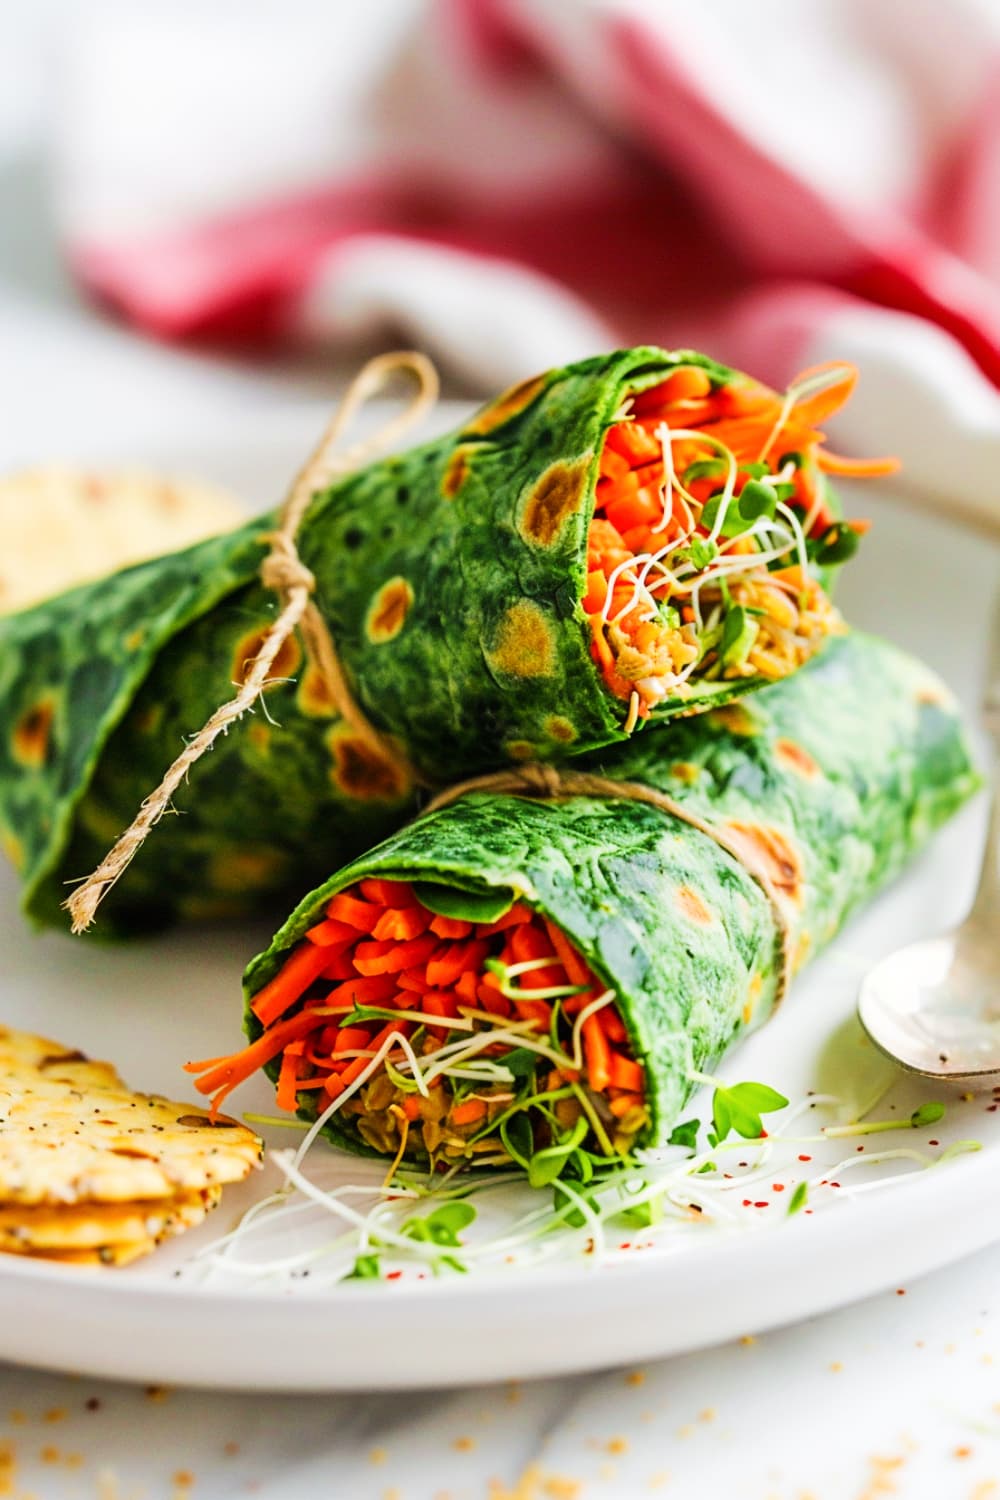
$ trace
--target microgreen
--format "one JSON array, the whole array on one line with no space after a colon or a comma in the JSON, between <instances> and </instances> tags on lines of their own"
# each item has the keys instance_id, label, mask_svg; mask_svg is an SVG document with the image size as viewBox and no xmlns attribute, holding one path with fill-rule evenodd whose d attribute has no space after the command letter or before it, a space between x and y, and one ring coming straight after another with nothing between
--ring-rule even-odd
<instances>
[{"instance_id":1,"label":"microgreen","mask_svg":"<svg viewBox=\"0 0 1000 1500\"><path fill-rule=\"evenodd\" d=\"M761 1116L784 1108L790 1103L786 1097L767 1085L754 1082L744 1082L727 1087L720 1084L716 1086L713 1098L714 1145L722 1142L732 1131L746 1139L758 1139L764 1132Z\"/></svg>"},{"instance_id":2,"label":"microgreen","mask_svg":"<svg viewBox=\"0 0 1000 1500\"><path fill-rule=\"evenodd\" d=\"M343 1279L348 1281L363 1280L379 1280L381 1276L380 1258L378 1254L373 1252L358 1255L351 1270Z\"/></svg>"},{"instance_id":3,"label":"microgreen","mask_svg":"<svg viewBox=\"0 0 1000 1500\"><path fill-rule=\"evenodd\" d=\"M824 1134L831 1138L841 1138L879 1133L894 1130L919 1129L935 1124L945 1116L945 1105L938 1101L927 1101L916 1109L911 1115L895 1119L855 1122L844 1125L825 1127Z\"/></svg>"},{"instance_id":4,"label":"microgreen","mask_svg":"<svg viewBox=\"0 0 1000 1500\"><path fill-rule=\"evenodd\" d=\"M633 1207L625 1209L619 1216L629 1227L650 1228L662 1222L664 1218L664 1198L662 1193L649 1198Z\"/></svg>"},{"instance_id":5,"label":"microgreen","mask_svg":"<svg viewBox=\"0 0 1000 1500\"><path fill-rule=\"evenodd\" d=\"M727 538L734 538L742 533L746 528L745 522L737 507L729 503L730 498L724 491L713 495L705 502L700 519L702 525L714 532L718 526L719 533ZM724 506L726 507L722 522L719 526L719 518Z\"/></svg>"},{"instance_id":6,"label":"microgreen","mask_svg":"<svg viewBox=\"0 0 1000 1500\"><path fill-rule=\"evenodd\" d=\"M697 1138L701 1125L700 1120L693 1118L678 1124L674 1127L668 1139L668 1146L681 1146L693 1152L696 1150Z\"/></svg>"},{"instance_id":7,"label":"microgreen","mask_svg":"<svg viewBox=\"0 0 1000 1500\"><path fill-rule=\"evenodd\" d=\"M719 646L719 657L726 665L738 665L745 661L759 633L759 625L743 606L733 606L726 614Z\"/></svg>"},{"instance_id":8,"label":"microgreen","mask_svg":"<svg viewBox=\"0 0 1000 1500\"><path fill-rule=\"evenodd\" d=\"M738 509L740 516L750 523L764 516L774 520L778 497L773 486L756 479L751 479L745 485L739 496Z\"/></svg>"},{"instance_id":9,"label":"microgreen","mask_svg":"<svg viewBox=\"0 0 1000 1500\"><path fill-rule=\"evenodd\" d=\"M727 465L721 456L697 460L688 465L682 475L682 483L687 486L700 479L719 477L725 473ZM768 472L765 464L763 472Z\"/></svg>"},{"instance_id":10,"label":"microgreen","mask_svg":"<svg viewBox=\"0 0 1000 1500\"><path fill-rule=\"evenodd\" d=\"M809 547L813 560L820 566L825 567L843 563L854 555L859 545L859 536L846 522L835 522L818 538L810 542Z\"/></svg>"},{"instance_id":11,"label":"microgreen","mask_svg":"<svg viewBox=\"0 0 1000 1500\"><path fill-rule=\"evenodd\" d=\"M791 1217L797 1213L805 1206L808 1196L808 1186L805 1180L801 1180L796 1186L788 1203L787 1216Z\"/></svg>"},{"instance_id":12,"label":"microgreen","mask_svg":"<svg viewBox=\"0 0 1000 1500\"><path fill-rule=\"evenodd\" d=\"M589 1128L589 1121L582 1114L571 1130L558 1133L554 1144L533 1153L528 1162L528 1178L530 1186L538 1188L549 1184L563 1173L585 1138ZM591 1174L586 1167L580 1175L586 1178Z\"/></svg>"},{"instance_id":13,"label":"microgreen","mask_svg":"<svg viewBox=\"0 0 1000 1500\"><path fill-rule=\"evenodd\" d=\"M411 1217L403 1222L399 1232L412 1240L426 1242L446 1248L461 1248L460 1233L475 1220L477 1212L473 1205L464 1201L449 1201L436 1208L427 1215ZM464 1274L468 1268L452 1255L444 1255L432 1261L432 1268L436 1273L439 1266L444 1266Z\"/></svg>"},{"instance_id":14,"label":"microgreen","mask_svg":"<svg viewBox=\"0 0 1000 1500\"><path fill-rule=\"evenodd\" d=\"M709 539L696 537L687 548L683 549L676 554L676 559L682 561L690 561L693 567L700 571L710 565L719 556L719 550L717 544Z\"/></svg>"}]
</instances>

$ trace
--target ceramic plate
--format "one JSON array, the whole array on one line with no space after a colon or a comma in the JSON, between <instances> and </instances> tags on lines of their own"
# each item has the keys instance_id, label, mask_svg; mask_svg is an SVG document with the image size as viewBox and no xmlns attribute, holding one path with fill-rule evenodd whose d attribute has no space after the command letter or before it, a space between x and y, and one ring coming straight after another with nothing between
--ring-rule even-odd
<instances>
[{"instance_id":1,"label":"ceramic plate","mask_svg":"<svg viewBox=\"0 0 1000 1500\"><path fill-rule=\"evenodd\" d=\"M190 1270L195 1258L279 1180L273 1165L228 1196L207 1225L124 1271L94 1272L0 1258L0 1359L109 1377L227 1387L320 1390L444 1385L581 1370L686 1351L818 1313L926 1272L1000 1237L1000 1115L989 1092L969 1098L933 1091L948 1104L944 1121L886 1138L937 1160L955 1140L976 1139L982 1149L924 1171L905 1159L894 1183L863 1189L889 1169L847 1168L810 1196L811 1212L787 1213L792 1179L757 1177L750 1198L735 1192L726 1224L617 1245L596 1265L569 1247L544 1261L482 1267L471 1274L323 1287L322 1279L200 1278ZM0 871L0 1019L112 1058L132 1086L182 1097L191 1090L180 1065L188 1058L226 1053L239 1041L240 969L270 936L262 927L179 933L117 950L27 931L17 912L15 879ZM904 1119L929 1094L926 1086L891 1073L862 1038L852 1015L860 976L877 955L953 921L968 902L979 856L982 810L974 805L946 830L907 875L865 912L796 984L777 1018L727 1061L726 1077L763 1079L795 1101L819 1090L856 1103L889 1084L876 1113ZM997 565L997 549L870 489L858 502L878 523L844 580L841 602L854 622L889 635L949 676L966 705L974 709ZM318 414L312 409L269 430L241 431L135 458L229 483L259 507L272 502L314 438ZM320 1146L312 1160L324 1184L372 1179L371 1171ZM285 1220L276 1249L292 1256L321 1231L306 1218ZM273 1110L269 1088L258 1081L233 1100L244 1110ZM825 1145L815 1163L844 1161L869 1139ZM287 1132L274 1132L271 1145L287 1146Z\"/></svg>"}]
</instances>

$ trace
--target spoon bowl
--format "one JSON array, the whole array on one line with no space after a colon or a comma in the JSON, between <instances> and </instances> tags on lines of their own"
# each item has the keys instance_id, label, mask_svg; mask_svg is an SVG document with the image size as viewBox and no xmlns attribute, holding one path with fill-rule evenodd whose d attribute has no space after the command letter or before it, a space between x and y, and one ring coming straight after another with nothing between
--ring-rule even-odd
<instances>
[{"instance_id":1,"label":"spoon bowl","mask_svg":"<svg viewBox=\"0 0 1000 1500\"><path fill-rule=\"evenodd\" d=\"M1000 1074L1000 941L977 925L911 944L890 954L865 977L859 995L858 1016L867 1034L879 1049L909 1071L944 1080L958 1080Z\"/></svg>"}]
</instances>

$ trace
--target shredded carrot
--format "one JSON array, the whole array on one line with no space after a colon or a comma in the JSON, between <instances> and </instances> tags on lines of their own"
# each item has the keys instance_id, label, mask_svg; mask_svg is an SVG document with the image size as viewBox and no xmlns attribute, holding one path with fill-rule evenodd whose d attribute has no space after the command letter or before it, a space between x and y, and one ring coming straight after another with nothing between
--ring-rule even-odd
<instances>
[{"instance_id":1,"label":"shredded carrot","mask_svg":"<svg viewBox=\"0 0 1000 1500\"><path fill-rule=\"evenodd\" d=\"M582 1030L584 1057L590 1086L597 1092L603 1092L609 1086L611 1055L607 1040L598 1023L597 1014L593 1014L584 1021Z\"/></svg>"},{"instance_id":2,"label":"shredded carrot","mask_svg":"<svg viewBox=\"0 0 1000 1500\"><path fill-rule=\"evenodd\" d=\"M343 922L327 918L307 930L305 936L309 941L322 946L331 946L356 940L358 934L356 928Z\"/></svg>"},{"instance_id":3,"label":"shredded carrot","mask_svg":"<svg viewBox=\"0 0 1000 1500\"><path fill-rule=\"evenodd\" d=\"M293 1050L294 1043L285 1048L282 1058L275 1098L276 1106L281 1110L294 1113L297 1106L297 1082L301 1059Z\"/></svg>"},{"instance_id":4,"label":"shredded carrot","mask_svg":"<svg viewBox=\"0 0 1000 1500\"><path fill-rule=\"evenodd\" d=\"M449 939L462 939L467 937L472 933L473 924L468 921L436 915L430 923L430 930L439 937Z\"/></svg>"},{"instance_id":5,"label":"shredded carrot","mask_svg":"<svg viewBox=\"0 0 1000 1500\"><path fill-rule=\"evenodd\" d=\"M373 937L378 940L386 940L409 941L419 936L430 926L430 913L416 905L401 909L387 909L380 918L373 932Z\"/></svg>"},{"instance_id":6,"label":"shredded carrot","mask_svg":"<svg viewBox=\"0 0 1000 1500\"><path fill-rule=\"evenodd\" d=\"M469 1098L454 1106L451 1111L450 1116L451 1123L455 1125L461 1125L473 1123L485 1117L487 1112L487 1107L484 1101L478 1098Z\"/></svg>"},{"instance_id":7,"label":"shredded carrot","mask_svg":"<svg viewBox=\"0 0 1000 1500\"><path fill-rule=\"evenodd\" d=\"M612 1115L619 1120L635 1107L643 1104L642 1095L631 1093L633 1094L620 1094L610 1100L609 1107Z\"/></svg>"},{"instance_id":8,"label":"shredded carrot","mask_svg":"<svg viewBox=\"0 0 1000 1500\"><path fill-rule=\"evenodd\" d=\"M427 934L407 942L399 943L371 941L358 943L353 956L355 966L360 973L368 976L385 973L397 973L425 962L438 946L438 941L433 934Z\"/></svg>"},{"instance_id":9,"label":"shredded carrot","mask_svg":"<svg viewBox=\"0 0 1000 1500\"><path fill-rule=\"evenodd\" d=\"M612 1052L610 1060L610 1083L612 1087L624 1089L634 1092L641 1092L644 1084L643 1069L639 1063L616 1052Z\"/></svg>"},{"instance_id":10,"label":"shredded carrot","mask_svg":"<svg viewBox=\"0 0 1000 1500\"><path fill-rule=\"evenodd\" d=\"M231 1090L280 1053L287 1042L305 1035L317 1026L317 1018L309 1012L302 1012L271 1026L256 1040L231 1057L221 1060L196 1079L195 1086L200 1093L214 1095L212 1102L213 1118L220 1102ZM184 1071L202 1072L200 1064L188 1063Z\"/></svg>"},{"instance_id":11,"label":"shredded carrot","mask_svg":"<svg viewBox=\"0 0 1000 1500\"><path fill-rule=\"evenodd\" d=\"M892 457L865 460L848 458L836 454L824 448L817 456L818 465L824 472L842 475L846 477L877 477L890 475L897 472L901 466L898 458Z\"/></svg>"},{"instance_id":12,"label":"shredded carrot","mask_svg":"<svg viewBox=\"0 0 1000 1500\"><path fill-rule=\"evenodd\" d=\"M356 898L345 892L341 892L334 896L327 906L327 915L331 918L344 922L361 931L371 932L379 919L382 908L382 903L373 904Z\"/></svg>"},{"instance_id":13,"label":"shredded carrot","mask_svg":"<svg viewBox=\"0 0 1000 1500\"><path fill-rule=\"evenodd\" d=\"M269 1026L299 999L305 989L322 974L331 956L324 947L309 943L296 948L276 974L256 995L252 1003L253 1013L263 1026Z\"/></svg>"}]
</instances>

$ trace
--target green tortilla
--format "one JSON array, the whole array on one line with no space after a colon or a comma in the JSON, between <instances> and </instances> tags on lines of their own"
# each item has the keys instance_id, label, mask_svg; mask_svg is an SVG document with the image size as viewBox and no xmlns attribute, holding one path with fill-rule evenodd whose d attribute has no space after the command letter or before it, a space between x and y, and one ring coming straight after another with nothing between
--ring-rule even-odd
<instances>
[{"instance_id":1,"label":"green tortilla","mask_svg":"<svg viewBox=\"0 0 1000 1500\"><path fill-rule=\"evenodd\" d=\"M699 366L717 386L747 379L693 352L637 348L554 369L499 396L452 434L352 474L316 497L299 533L299 554L317 578L316 601L331 630L352 692L373 726L396 742L421 778L436 785L512 762L572 757L624 738L628 706L607 689L595 664L581 598L601 447L628 396L653 387L678 365ZM24 880L24 909L33 922L63 924L66 890L96 866L190 736L226 700L275 613L275 599L256 581L273 513L230 534L80 588L0 621L0 837ZM340 721L293 641L279 662L264 705L217 743L174 799L179 816L164 818L105 902L94 931L122 936L177 920L265 912L400 825L415 809L412 784ZM654 709L653 721L697 712L763 685L753 676L731 681L706 680ZM836 514L822 475L816 481Z\"/></svg>"},{"instance_id":2,"label":"green tortilla","mask_svg":"<svg viewBox=\"0 0 1000 1500\"><path fill-rule=\"evenodd\" d=\"M747 848L768 871L778 906L744 864L705 831L644 802L588 796L549 801L477 791L409 825L308 896L246 972L246 1034L256 1040L262 1029L248 1005L336 893L369 876L420 882L417 893L437 912L491 921L517 897L557 924L603 982L615 990L634 1058L645 1064L650 1126L640 1145L664 1142L693 1088L690 1072L710 1069L737 1039L769 1017L779 989L785 923L793 967L799 967L836 935L853 909L888 883L979 786L958 712L944 685L922 665L888 644L858 634L837 640L795 676L741 703L643 738L573 766L664 792L736 847ZM325 1132L339 1146L367 1151L350 1122L334 1114ZM276 1079L281 1056L267 1065Z\"/></svg>"}]
</instances>

